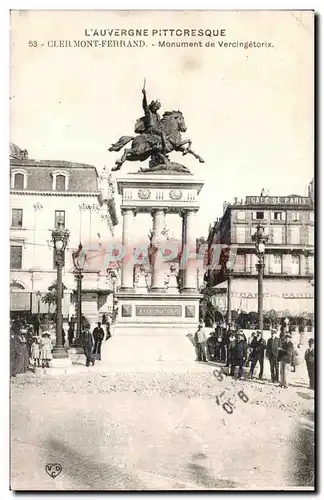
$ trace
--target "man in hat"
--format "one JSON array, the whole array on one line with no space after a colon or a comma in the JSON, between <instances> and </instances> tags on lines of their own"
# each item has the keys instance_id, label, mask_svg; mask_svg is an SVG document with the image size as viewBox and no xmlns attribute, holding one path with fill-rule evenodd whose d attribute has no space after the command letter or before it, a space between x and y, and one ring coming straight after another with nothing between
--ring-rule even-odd
<instances>
[{"instance_id":1,"label":"man in hat","mask_svg":"<svg viewBox=\"0 0 324 500\"><path fill-rule=\"evenodd\" d=\"M243 330L240 330L237 335L237 338L234 345L232 356L231 368L230 375L234 377L235 373L235 367L237 366L239 367L238 372L238 377L239 379L243 378L243 369L244 363L247 353L246 343L244 340Z\"/></svg>"},{"instance_id":2,"label":"man in hat","mask_svg":"<svg viewBox=\"0 0 324 500\"><path fill-rule=\"evenodd\" d=\"M251 346L251 345L253 341L256 337L256 332L252 332L247 342L247 359L245 365L246 367L250 366L250 364L252 357L253 350Z\"/></svg>"},{"instance_id":3,"label":"man in hat","mask_svg":"<svg viewBox=\"0 0 324 500\"><path fill-rule=\"evenodd\" d=\"M217 360L217 334L216 325L214 322L213 327L212 325L213 330L210 334L207 340L207 347L208 359L213 361Z\"/></svg>"},{"instance_id":4,"label":"man in hat","mask_svg":"<svg viewBox=\"0 0 324 500\"><path fill-rule=\"evenodd\" d=\"M255 332L253 332L252 337L252 339L250 343L250 355L249 355L251 366L250 364L250 369L249 373L248 378L253 378L253 376L254 370L258 360L258 352L257 354L258 348L258 339L259 331Z\"/></svg>"},{"instance_id":5,"label":"man in hat","mask_svg":"<svg viewBox=\"0 0 324 500\"><path fill-rule=\"evenodd\" d=\"M257 363L259 363L260 370L259 371L259 379L261 380L263 376L264 362L264 354L266 347L266 343L263 338L263 334L261 331L257 331L255 336L251 342L250 346L251 350L251 363L249 375L249 378L253 378L253 374Z\"/></svg>"},{"instance_id":6,"label":"man in hat","mask_svg":"<svg viewBox=\"0 0 324 500\"><path fill-rule=\"evenodd\" d=\"M271 336L267 342L266 355L270 363L271 377L272 382L274 383L279 381L279 363L278 359L279 345L279 339L277 336L277 332L274 328L271 331Z\"/></svg>"},{"instance_id":7,"label":"man in hat","mask_svg":"<svg viewBox=\"0 0 324 500\"><path fill-rule=\"evenodd\" d=\"M207 361L206 350L206 346L207 340L205 330L205 325L203 321L201 320L198 326L198 328L194 336L194 338L196 349L197 361L202 361L206 362Z\"/></svg>"},{"instance_id":8,"label":"man in hat","mask_svg":"<svg viewBox=\"0 0 324 500\"><path fill-rule=\"evenodd\" d=\"M234 358L234 352L236 340L235 334L234 330L229 330L229 334L227 348L226 363L226 367L227 367L231 368Z\"/></svg>"},{"instance_id":9,"label":"man in hat","mask_svg":"<svg viewBox=\"0 0 324 500\"><path fill-rule=\"evenodd\" d=\"M91 362L92 367L93 365L94 367L95 359L93 355L94 341L93 336L90 330L90 325L86 324L81 336L82 340L82 344L86 358L86 366L89 367Z\"/></svg>"},{"instance_id":10,"label":"man in hat","mask_svg":"<svg viewBox=\"0 0 324 500\"><path fill-rule=\"evenodd\" d=\"M314 339L310 338L308 342L309 346L305 353L305 359L308 372L309 378L310 389L314 389L314 381L315 383L314 376L315 360Z\"/></svg>"},{"instance_id":11,"label":"man in hat","mask_svg":"<svg viewBox=\"0 0 324 500\"><path fill-rule=\"evenodd\" d=\"M101 346L105 335L104 332L103 328L101 326L101 322L97 322L97 327L94 328L93 333L94 345L93 354L95 355L96 359L101 360Z\"/></svg>"},{"instance_id":12,"label":"man in hat","mask_svg":"<svg viewBox=\"0 0 324 500\"><path fill-rule=\"evenodd\" d=\"M292 336L289 332L284 335L280 346L279 347L278 359L280 364L279 375L279 385L284 388L288 388L288 373L292 358L293 345L291 341Z\"/></svg>"}]
</instances>

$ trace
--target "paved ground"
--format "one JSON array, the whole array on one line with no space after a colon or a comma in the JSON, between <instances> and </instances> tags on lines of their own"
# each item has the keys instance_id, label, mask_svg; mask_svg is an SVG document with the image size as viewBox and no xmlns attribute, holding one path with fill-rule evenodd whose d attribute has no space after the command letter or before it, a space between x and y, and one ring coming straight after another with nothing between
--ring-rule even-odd
<instances>
[{"instance_id":1,"label":"paved ground","mask_svg":"<svg viewBox=\"0 0 324 500\"><path fill-rule=\"evenodd\" d=\"M207 489L224 488L287 489L299 487L311 488L313 484L313 467L314 428L313 415L314 395L298 377L294 376L293 387L284 390L267 383L234 381L226 376L221 383L211 374L214 367L206 366L202 372L182 373L169 367L168 373L100 373L100 369L68 376L37 377L31 373L18 376L12 383L12 464L11 481L12 489L60 490L123 489ZM227 397L237 393L242 387L250 400L244 404L237 396L233 413L228 415L214 400L224 389ZM49 463L61 463L63 470L54 480L46 474L45 467Z\"/></svg>"}]
</instances>

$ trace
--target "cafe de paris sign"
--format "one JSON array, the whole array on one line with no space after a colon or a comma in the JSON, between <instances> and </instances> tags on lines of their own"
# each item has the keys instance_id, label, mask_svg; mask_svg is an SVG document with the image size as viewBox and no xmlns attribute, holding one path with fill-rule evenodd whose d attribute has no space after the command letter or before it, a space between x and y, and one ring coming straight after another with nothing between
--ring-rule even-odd
<instances>
[{"instance_id":1,"label":"cafe de paris sign","mask_svg":"<svg viewBox=\"0 0 324 500\"><path fill-rule=\"evenodd\" d=\"M309 197L291 196L283 197L285 196L246 196L246 204L259 205L300 205L298 206L305 205L311 205L311 200Z\"/></svg>"}]
</instances>

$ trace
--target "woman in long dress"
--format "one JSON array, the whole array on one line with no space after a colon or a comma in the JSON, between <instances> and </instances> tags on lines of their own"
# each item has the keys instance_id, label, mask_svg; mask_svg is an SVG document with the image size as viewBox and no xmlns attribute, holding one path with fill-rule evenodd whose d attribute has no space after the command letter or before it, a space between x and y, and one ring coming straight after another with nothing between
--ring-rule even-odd
<instances>
[{"instance_id":1,"label":"woman in long dress","mask_svg":"<svg viewBox=\"0 0 324 500\"><path fill-rule=\"evenodd\" d=\"M17 332L14 336L12 350L13 363L12 372L12 376L16 376L18 374L23 373L27 370L29 363L29 358L26 338L22 332Z\"/></svg>"}]
</instances>

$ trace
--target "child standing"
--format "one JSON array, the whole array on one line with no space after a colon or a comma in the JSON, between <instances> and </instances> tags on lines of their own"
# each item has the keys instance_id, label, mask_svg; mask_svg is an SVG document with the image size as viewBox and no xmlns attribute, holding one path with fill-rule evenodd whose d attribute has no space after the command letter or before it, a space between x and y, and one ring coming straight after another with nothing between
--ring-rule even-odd
<instances>
[{"instance_id":1,"label":"child standing","mask_svg":"<svg viewBox=\"0 0 324 500\"><path fill-rule=\"evenodd\" d=\"M35 336L34 335L33 340L31 346L31 357L35 367L36 367L36 364L39 368L40 364L40 350L39 337Z\"/></svg>"},{"instance_id":2,"label":"child standing","mask_svg":"<svg viewBox=\"0 0 324 500\"><path fill-rule=\"evenodd\" d=\"M51 341L49 332L44 332L43 335L41 342L41 352L42 364L42 368L49 367L49 361L53 359L52 352L53 347Z\"/></svg>"}]
</instances>

